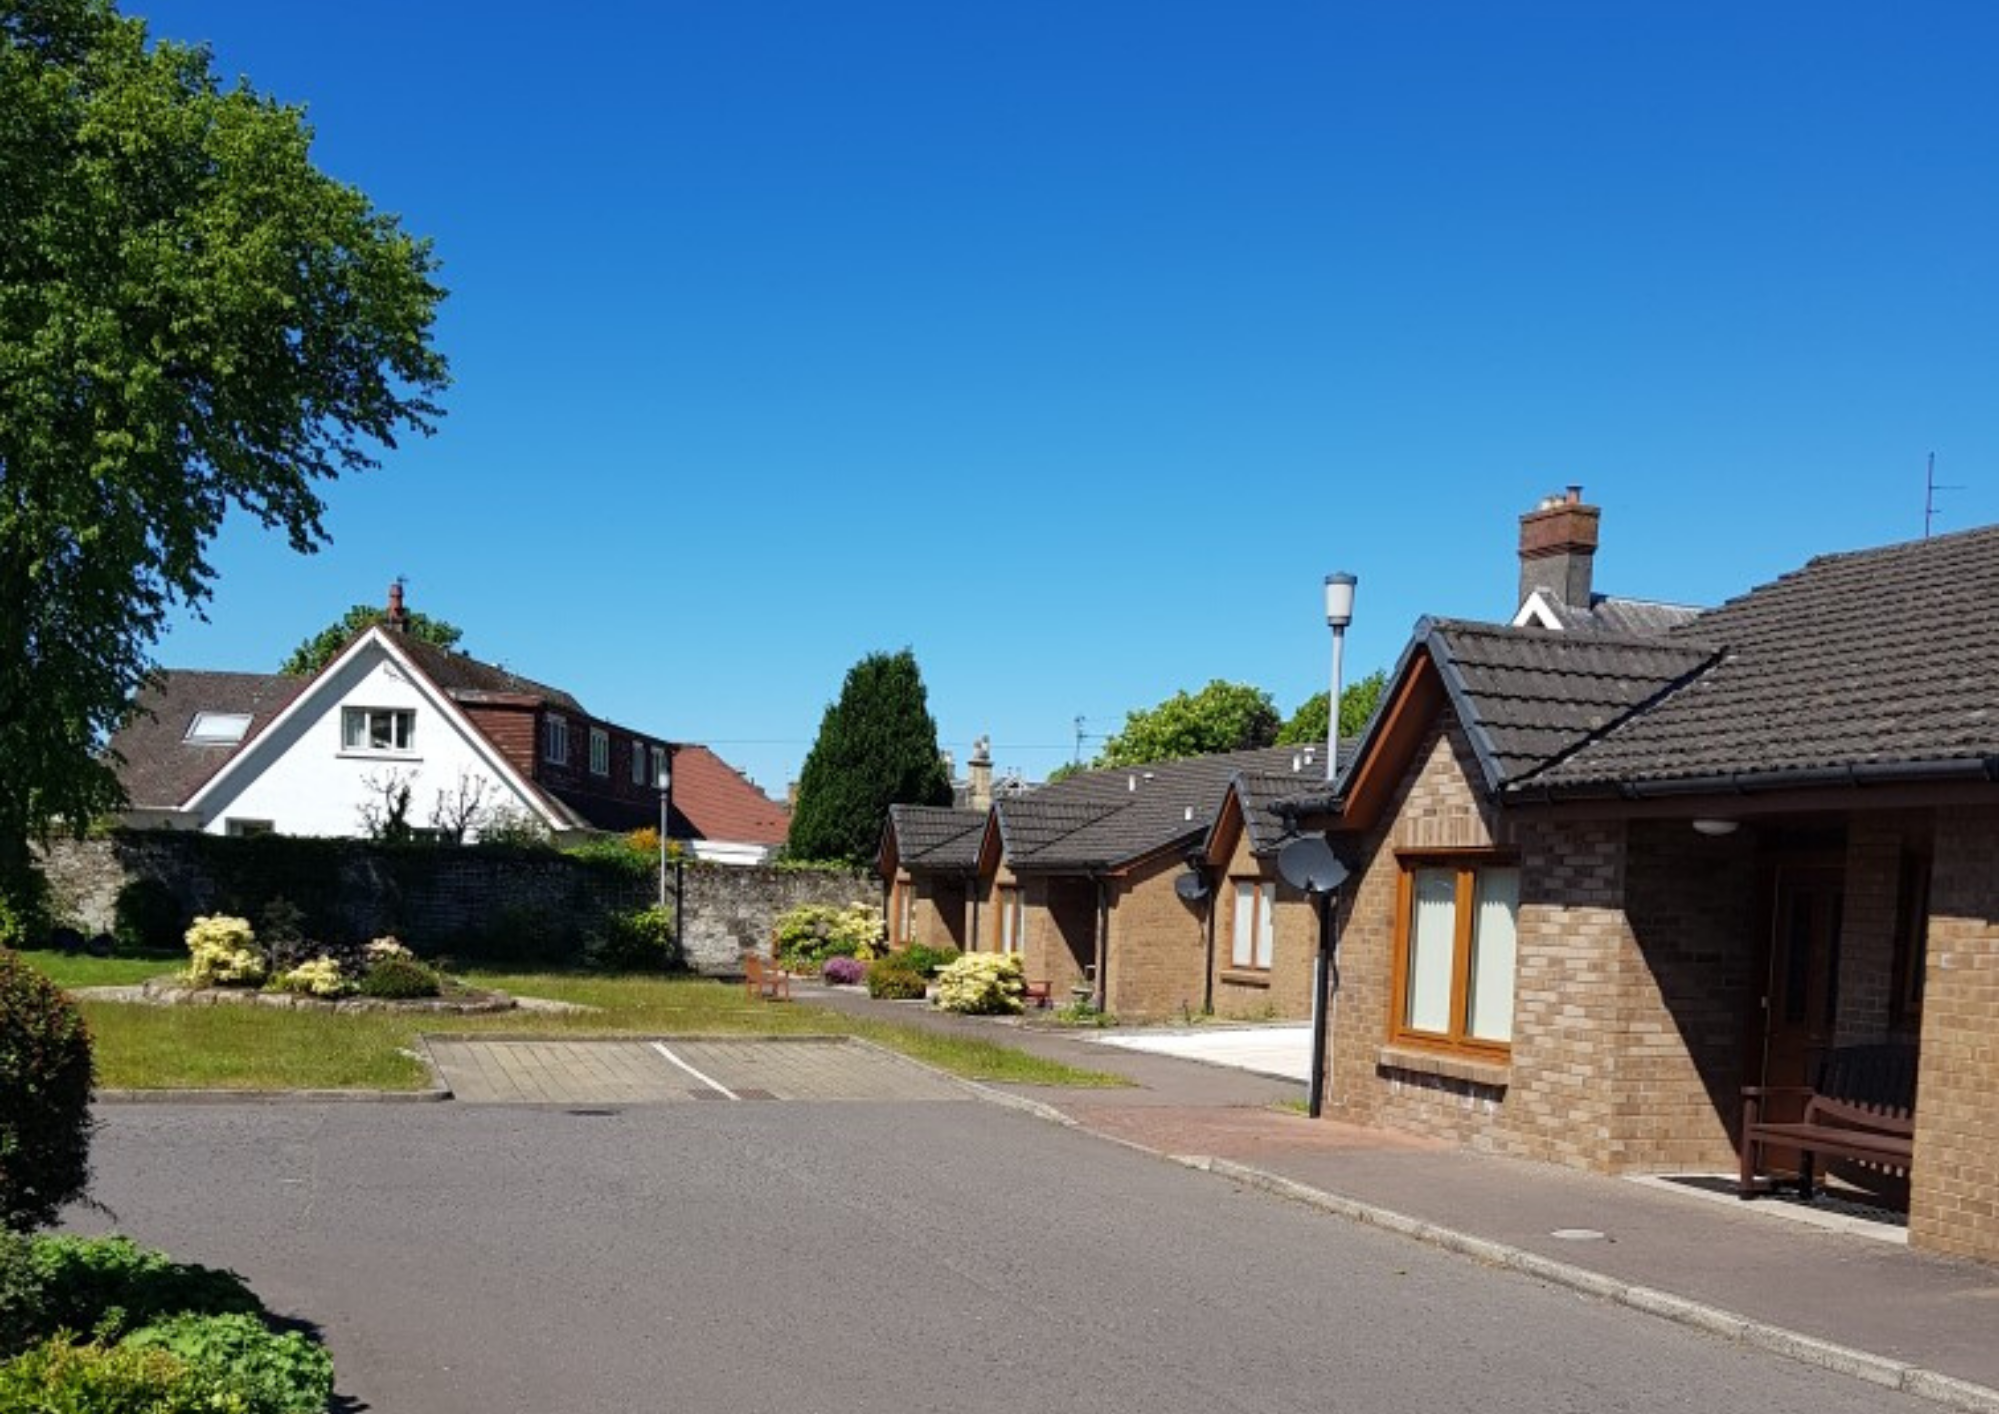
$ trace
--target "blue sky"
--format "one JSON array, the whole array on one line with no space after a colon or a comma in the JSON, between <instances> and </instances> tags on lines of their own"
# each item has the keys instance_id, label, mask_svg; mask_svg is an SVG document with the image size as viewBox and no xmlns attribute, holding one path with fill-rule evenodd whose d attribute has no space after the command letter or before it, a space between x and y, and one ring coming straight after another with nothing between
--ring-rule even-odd
<instances>
[{"instance_id":1,"label":"blue sky","mask_svg":"<svg viewBox=\"0 0 2000 1414\"><path fill-rule=\"evenodd\" d=\"M1286 712L1325 682L1320 580L1336 568L1361 576L1350 671L1391 663L1419 613L1504 618L1514 607L1516 515L1570 481L1604 509L1600 589L1713 603L1821 553L1920 535L1926 453L1937 452L1942 530L1996 520L1995 15L1991 4L1370 5L912 4L301 5L142 0L156 34L212 42L220 70L310 109L321 164L436 241L450 295L438 331L456 378L440 433L327 490L329 549L304 560L239 518L216 546L216 598L160 645L169 666L264 669L337 613L407 575L411 605L461 624L469 651L570 689L602 716L716 747L781 794L849 664L871 648L915 648L947 750L990 732L999 766L1037 776L1069 756L1074 716L1111 732L1127 710L1219 676L1265 686Z\"/></svg>"}]
</instances>

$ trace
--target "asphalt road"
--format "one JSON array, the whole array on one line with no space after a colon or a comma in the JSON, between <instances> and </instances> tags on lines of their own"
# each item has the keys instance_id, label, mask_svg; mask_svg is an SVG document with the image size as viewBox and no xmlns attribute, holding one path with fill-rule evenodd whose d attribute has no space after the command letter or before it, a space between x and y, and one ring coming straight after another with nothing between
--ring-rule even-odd
<instances>
[{"instance_id":1,"label":"asphalt road","mask_svg":"<svg viewBox=\"0 0 2000 1414\"><path fill-rule=\"evenodd\" d=\"M607 1115L500 1105L139 1105L102 1108L94 1192L122 1230L184 1258L238 1269L275 1308L318 1323L336 1356L344 1409L404 1414L613 1414L620 1411L1201 1411L1586 1411L1747 1410L1825 1414L1934 1407L1325 1216L993 1105L971 1102L633 1106ZM74 1226L101 1229L108 1220L79 1210Z\"/></svg>"}]
</instances>

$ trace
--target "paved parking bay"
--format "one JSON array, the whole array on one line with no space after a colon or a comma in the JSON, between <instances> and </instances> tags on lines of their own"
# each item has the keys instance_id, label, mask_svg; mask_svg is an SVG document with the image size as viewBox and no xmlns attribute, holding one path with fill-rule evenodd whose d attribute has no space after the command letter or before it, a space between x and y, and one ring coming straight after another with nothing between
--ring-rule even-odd
<instances>
[{"instance_id":1,"label":"paved parking bay","mask_svg":"<svg viewBox=\"0 0 2000 1414\"><path fill-rule=\"evenodd\" d=\"M1307 1081L1310 1071L1311 1025L1288 1025L1160 1030L1122 1030L1094 1038L1102 1045L1205 1062L1288 1079Z\"/></svg>"},{"instance_id":2,"label":"paved parking bay","mask_svg":"<svg viewBox=\"0 0 2000 1414\"><path fill-rule=\"evenodd\" d=\"M796 1101L962 1101L967 1091L946 1076L865 1043L839 1039L648 1040L642 1039L573 1041L434 1038L426 1042L442 1079L457 1100L465 1103L611 1105L689 1102Z\"/></svg>"}]
</instances>

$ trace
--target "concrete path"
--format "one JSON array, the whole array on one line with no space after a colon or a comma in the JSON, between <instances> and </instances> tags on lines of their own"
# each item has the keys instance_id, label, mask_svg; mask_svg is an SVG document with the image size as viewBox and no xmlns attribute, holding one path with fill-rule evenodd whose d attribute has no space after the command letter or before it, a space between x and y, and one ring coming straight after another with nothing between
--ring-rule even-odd
<instances>
[{"instance_id":1,"label":"concrete path","mask_svg":"<svg viewBox=\"0 0 2000 1414\"><path fill-rule=\"evenodd\" d=\"M788 1100L833 1101L920 1101L965 1100L966 1088L928 1068L862 1042L840 1039L768 1038L567 1041L535 1039L429 1038L426 1044L452 1097L466 1103L593 1105Z\"/></svg>"},{"instance_id":2,"label":"concrete path","mask_svg":"<svg viewBox=\"0 0 2000 1414\"><path fill-rule=\"evenodd\" d=\"M1188 1059L1301 1082L1309 1080L1311 1061L1311 1025L1288 1025L1154 1029L1117 1028L1094 1038L1099 1045Z\"/></svg>"}]
</instances>

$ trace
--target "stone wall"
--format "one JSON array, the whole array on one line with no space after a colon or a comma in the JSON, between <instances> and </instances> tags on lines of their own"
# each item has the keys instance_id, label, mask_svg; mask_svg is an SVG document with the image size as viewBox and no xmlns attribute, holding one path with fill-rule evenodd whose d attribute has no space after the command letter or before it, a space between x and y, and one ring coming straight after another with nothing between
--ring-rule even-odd
<instances>
[{"instance_id":1,"label":"stone wall","mask_svg":"<svg viewBox=\"0 0 2000 1414\"><path fill-rule=\"evenodd\" d=\"M283 897L303 911L309 928L342 940L395 934L423 953L548 960L572 958L611 915L645 907L657 896L654 876L545 850L381 846L362 841L271 836L243 839L164 831L127 831L106 839L55 842L41 859L60 917L92 933L110 928L117 893L132 878L156 879L170 888L185 915L221 911L254 916L273 897ZM733 973L745 948L767 949L777 914L799 903L879 903L879 885L868 876L688 863L680 872L686 961L700 972Z\"/></svg>"}]
</instances>

